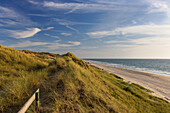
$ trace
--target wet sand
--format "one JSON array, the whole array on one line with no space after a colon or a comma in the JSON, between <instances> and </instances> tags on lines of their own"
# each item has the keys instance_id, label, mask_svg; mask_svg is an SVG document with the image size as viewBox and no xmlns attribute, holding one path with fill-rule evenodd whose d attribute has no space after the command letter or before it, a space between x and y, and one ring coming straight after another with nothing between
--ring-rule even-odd
<instances>
[{"instance_id":1,"label":"wet sand","mask_svg":"<svg viewBox=\"0 0 170 113\"><path fill-rule=\"evenodd\" d=\"M92 65L109 72L109 73L113 73L123 78L124 78L125 81L129 81L135 83L136 83L148 89L149 89L155 93L151 93L151 94L164 99L170 102L170 77L168 76L154 74L145 72L139 71L128 69L116 67L103 64L94 62L90 62L89 61L90 65Z\"/></svg>"}]
</instances>

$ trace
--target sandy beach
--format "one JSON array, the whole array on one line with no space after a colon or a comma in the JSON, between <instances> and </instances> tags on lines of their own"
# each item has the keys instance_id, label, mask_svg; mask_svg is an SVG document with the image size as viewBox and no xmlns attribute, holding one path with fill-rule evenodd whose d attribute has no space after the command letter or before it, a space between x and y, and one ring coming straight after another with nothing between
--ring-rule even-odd
<instances>
[{"instance_id":1,"label":"sandy beach","mask_svg":"<svg viewBox=\"0 0 170 113\"><path fill-rule=\"evenodd\" d=\"M109 73L113 73L123 78L124 78L125 81L129 81L135 83L136 83L148 89L149 89L155 93L151 93L151 94L164 99L170 102L170 77L168 76L154 74L145 72L139 71L128 69L116 67L103 64L94 62L89 62L91 66L92 65L95 66L109 72Z\"/></svg>"}]
</instances>

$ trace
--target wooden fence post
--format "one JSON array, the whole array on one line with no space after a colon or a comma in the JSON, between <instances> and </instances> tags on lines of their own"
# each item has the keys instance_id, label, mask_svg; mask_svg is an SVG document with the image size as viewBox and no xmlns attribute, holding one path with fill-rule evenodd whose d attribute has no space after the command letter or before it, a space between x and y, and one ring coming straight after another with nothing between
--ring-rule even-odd
<instances>
[{"instance_id":1,"label":"wooden fence post","mask_svg":"<svg viewBox=\"0 0 170 113\"><path fill-rule=\"evenodd\" d=\"M39 89L36 90L36 91L29 99L18 112L19 113L25 113L30 106L33 102L35 99L36 101L36 106L38 111L39 109Z\"/></svg>"},{"instance_id":2,"label":"wooden fence post","mask_svg":"<svg viewBox=\"0 0 170 113\"><path fill-rule=\"evenodd\" d=\"M36 96L35 94L36 98L35 96L36 100L35 98L36 102L36 107L38 111L39 109L39 105L40 107L39 103L40 105L39 100L39 88L36 92Z\"/></svg>"}]
</instances>

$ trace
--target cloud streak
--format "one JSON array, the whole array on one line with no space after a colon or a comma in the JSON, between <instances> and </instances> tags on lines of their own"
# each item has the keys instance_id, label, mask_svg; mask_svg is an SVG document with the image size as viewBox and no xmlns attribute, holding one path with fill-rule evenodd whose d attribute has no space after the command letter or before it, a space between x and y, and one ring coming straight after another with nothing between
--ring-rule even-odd
<instances>
[{"instance_id":1,"label":"cloud streak","mask_svg":"<svg viewBox=\"0 0 170 113\"><path fill-rule=\"evenodd\" d=\"M43 4L44 7L47 7L54 10L60 9L65 10L71 10L67 12L66 13L66 14L75 12L75 11L79 10L87 12L88 11L89 13L89 11L93 12L95 11L110 10L115 10L119 9L115 7L114 2L111 3L113 4L104 3L106 4L92 3L63 3L53 2L45 1Z\"/></svg>"},{"instance_id":2,"label":"cloud streak","mask_svg":"<svg viewBox=\"0 0 170 113\"><path fill-rule=\"evenodd\" d=\"M170 38L168 37L144 37L146 38L131 39L126 40L122 41L114 40L106 41L103 43L109 44L113 44L113 46L116 45L138 45L139 46L144 45L148 45L163 46L170 46Z\"/></svg>"},{"instance_id":3,"label":"cloud streak","mask_svg":"<svg viewBox=\"0 0 170 113\"><path fill-rule=\"evenodd\" d=\"M0 18L13 17L17 17L19 15L17 13L10 9L5 7L0 6Z\"/></svg>"},{"instance_id":4,"label":"cloud streak","mask_svg":"<svg viewBox=\"0 0 170 113\"><path fill-rule=\"evenodd\" d=\"M75 41L68 41L66 44L60 43L59 44L60 40L56 40L53 42L37 42L29 41L19 42L15 44L8 46L10 47L19 48L30 47L34 47L40 46L45 49L42 50L55 50L56 49L68 47L78 46L82 43Z\"/></svg>"},{"instance_id":5,"label":"cloud streak","mask_svg":"<svg viewBox=\"0 0 170 113\"><path fill-rule=\"evenodd\" d=\"M27 47L40 46L49 44L51 43L43 42L35 42L27 41L23 41L25 42L20 42L16 44L10 45L10 47L20 48Z\"/></svg>"},{"instance_id":6,"label":"cloud streak","mask_svg":"<svg viewBox=\"0 0 170 113\"><path fill-rule=\"evenodd\" d=\"M55 28L53 27L49 27L42 29L43 30L50 30Z\"/></svg>"},{"instance_id":7,"label":"cloud streak","mask_svg":"<svg viewBox=\"0 0 170 113\"><path fill-rule=\"evenodd\" d=\"M67 43L69 44L62 44L57 42L55 43L51 43L51 45L47 46L48 48L48 50L52 50L59 49L61 47L69 47L78 46L82 43L75 41L68 41Z\"/></svg>"},{"instance_id":8,"label":"cloud streak","mask_svg":"<svg viewBox=\"0 0 170 113\"><path fill-rule=\"evenodd\" d=\"M45 35L53 38L58 38L59 40L60 37L52 35L45 33L47 34L43 34Z\"/></svg>"},{"instance_id":9,"label":"cloud streak","mask_svg":"<svg viewBox=\"0 0 170 113\"><path fill-rule=\"evenodd\" d=\"M55 18L54 21L58 22L59 25L62 25L71 30L76 31L74 32L80 33L78 29L76 29L73 27L71 26L78 25L90 25L95 23L93 23L79 22L71 21L63 19Z\"/></svg>"},{"instance_id":10,"label":"cloud streak","mask_svg":"<svg viewBox=\"0 0 170 113\"><path fill-rule=\"evenodd\" d=\"M78 30L70 26L73 25L80 24L78 23L69 21L60 19L56 19L54 20L58 22L58 24L65 26L65 27L78 33L79 33L79 30Z\"/></svg>"},{"instance_id":11,"label":"cloud streak","mask_svg":"<svg viewBox=\"0 0 170 113\"><path fill-rule=\"evenodd\" d=\"M71 33L67 33L64 32L60 34L66 36L71 36L72 34Z\"/></svg>"},{"instance_id":12,"label":"cloud streak","mask_svg":"<svg viewBox=\"0 0 170 113\"><path fill-rule=\"evenodd\" d=\"M163 1L147 1L150 3L150 7L148 9L148 14L155 13L166 13L169 18L170 16L170 7L169 7L167 2Z\"/></svg>"},{"instance_id":13,"label":"cloud streak","mask_svg":"<svg viewBox=\"0 0 170 113\"><path fill-rule=\"evenodd\" d=\"M110 41L110 42L109 46L107 41L107 45L104 46L107 47L112 51L116 51L115 49L119 50L118 54L120 55L119 57L125 57L124 56L123 54L122 56L119 54L122 52L126 53L126 59L128 55L131 58L170 58L167 56L170 56L169 52L167 52L170 48L170 38L168 37L144 37L146 38L134 39L129 39L126 41L113 41L115 40ZM118 48L120 49L117 49Z\"/></svg>"},{"instance_id":14,"label":"cloud streak","mask_svg":"<svg viewBox=\"0 0 170 113\"><path fill-rule=\"evenodd\" d=\"M115 30L107 31L100 31L85 33L88 35L92 38L103 38L107 36L122 35L145 35L160 36L170 36L169 29L170 29L170 25L138 25L136 26L122 27L114 29Z\"/></svg>"},{"instance_id":15,"label":"cloud streak","mask_svg":"<svg viewBox=\"0 0 170 113\"><path fill-rule=\"evenodd\" d=\"M1 25L2 27L13 26L32 26L37 24L24 16L20 14L13 9L5 7L0 6L0 19Z\"/></svg>"},{"instance_id":16,"label":"cloud streak","mask_svg":"<svg viewBox=\"0 0 170 113\"><path fill-rule=\"evenodd\" d=\"M81 44L80 42L74 41L68 41L68 43L73 44L71 45L77 46Z\"/></svg>"},{"instance_id":17,"label":"cloud streak","mask_svg":"<svg viewBox=\"0 0 170 113\"><path fill-rule=\"evenodd\" d=\"M33 0L28 0L28 2L32 4L37 5L40 3Z\"/></svg>"},{"instance_id":18,"label":"cloud streak","mask_svg":"<svg viewBox=\"0 0 170 113\"><path fill-rule=\"evenodd\" d=\"M27 28L27 30L7 30L10 34L11 37L18 39L22 38L26 38L34 36L36 34L42 30L38 28Z\"/></svg>"}]
</instances>

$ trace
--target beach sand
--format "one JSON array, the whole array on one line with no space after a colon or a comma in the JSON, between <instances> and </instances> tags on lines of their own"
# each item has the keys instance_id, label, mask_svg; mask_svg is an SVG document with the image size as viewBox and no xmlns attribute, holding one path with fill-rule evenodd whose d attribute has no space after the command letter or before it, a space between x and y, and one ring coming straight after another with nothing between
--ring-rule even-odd
<instances>
[{"instance_id":1,"label":"beach sand","mask_svg":"<svg viewBox=\"0 0 170 113\"><path fill-rule=\"evenodd\" d=\"M113 73L123 78L124 78L125 81L129 81L135 83L136 83L148 89L149 89L155 93L150 93L153 95L164 99L168 101L169 103L170 101L170 77L168 76L154 74L145 72L139 71L128 69L116 67L103 64L94 62L88 62L89 64L97 67L101 69L103 69L108 72L111 73Z\"/></svg>"}]
</instances>

